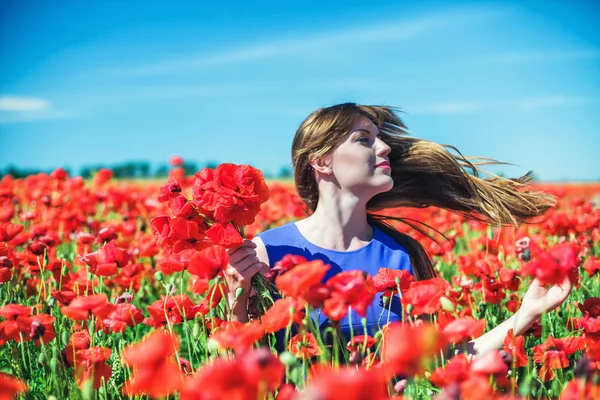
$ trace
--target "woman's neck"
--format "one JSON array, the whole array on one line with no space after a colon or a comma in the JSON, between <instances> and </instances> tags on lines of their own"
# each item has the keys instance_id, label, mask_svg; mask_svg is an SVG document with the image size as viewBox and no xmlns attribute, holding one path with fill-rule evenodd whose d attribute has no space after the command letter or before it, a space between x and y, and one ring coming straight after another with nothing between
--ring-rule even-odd
<instances>
[{"instance_id":1,"label":"woman's neck","mask_svg":"<svg viewBox=\"0 0 600 400\"><path fill-rule=\"evenodd\" d=\"M367 223L366 204L361 203L357 198L350 197L334 196L330 198L325 197L319 200L316 210L310 217L297 222L298 228L307 240L321 247L334 250L345 251L355 250L364 246L373 238L374 234L373 228Z\"/></svg>"}]
</instances>

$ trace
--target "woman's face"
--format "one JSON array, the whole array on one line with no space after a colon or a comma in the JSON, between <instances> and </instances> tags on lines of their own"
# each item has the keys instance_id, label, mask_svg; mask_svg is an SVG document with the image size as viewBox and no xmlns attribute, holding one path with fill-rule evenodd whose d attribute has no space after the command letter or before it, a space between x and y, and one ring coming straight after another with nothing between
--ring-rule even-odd
<instances>
[{"instance_id":1,"label":"woman's face","mask_svg":"<svg viewBox=\"0 0 600 400\"><path fill-rule=\"evenodd\" d=\"M367 118L361 115L355 122L349 132L332 151L330 160L333 173L340 187L368 200L375 195L389 190L394 186L388 159L390 147L379 138L379 129Z\"/></svg>"}]
</instances>

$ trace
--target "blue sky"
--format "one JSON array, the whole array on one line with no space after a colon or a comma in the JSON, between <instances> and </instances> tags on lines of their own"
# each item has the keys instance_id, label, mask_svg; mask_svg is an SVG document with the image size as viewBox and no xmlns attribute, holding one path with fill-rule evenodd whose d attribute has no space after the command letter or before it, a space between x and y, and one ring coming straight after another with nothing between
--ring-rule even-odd
<instances>
[{"instance_id":1,"label":"blue sky","mask_svg":"<svg viewBox=\"0 0 600 400\"><path fill-rule=\"evenodd\" d=\"M543 181L600 179L600 1L480 1L476 2L396 1L258 2L94 1L0 1L0 171L8 167L51 169L62 165L77 173L83 165L111 165L132 160L147 160L158 166L175 153L201 165L208 160L251 164L271 174L290 164L290 143L299 124L314 109L346 101L397 106L404 110L403 119L415 136L457 146L463 154L487 156L519 165L495 171L514 175L533 170Z\"/></svg>"}]
</instances>

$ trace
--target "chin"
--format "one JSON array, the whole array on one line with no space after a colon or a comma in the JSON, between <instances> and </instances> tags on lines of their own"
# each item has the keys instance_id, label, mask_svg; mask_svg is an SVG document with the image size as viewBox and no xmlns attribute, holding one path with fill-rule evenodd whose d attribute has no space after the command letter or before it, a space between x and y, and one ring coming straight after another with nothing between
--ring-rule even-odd
<instances>
[{"instance_id":1,"label":"chin","mask_svg":"<svg viewBox=\"0 0 600 400\"><path fill-rule=\"evenodd\" d=\"M392 178L390 176L389 179L388 179L379 186L378 189L381 189L377 192L381 193L386 192L392 189L394 185L394 182Z\"/></svg>"}]
</instances>

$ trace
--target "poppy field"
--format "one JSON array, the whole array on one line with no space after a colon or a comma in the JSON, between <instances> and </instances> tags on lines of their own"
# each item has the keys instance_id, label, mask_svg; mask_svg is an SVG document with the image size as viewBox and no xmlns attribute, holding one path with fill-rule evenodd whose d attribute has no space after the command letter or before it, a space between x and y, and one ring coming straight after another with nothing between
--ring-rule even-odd
<instances>
[{"instance_id":1,"label":"poppy field","mask_svg":"<svg viewBox=\"0 0 600 400\"><path fill-rule=\"evenodd\" d=\"M437 208L385 210L387 214L424 222L440 232L431 231L435 241L406 224L394 222L395 227L421 242L433 260L441 277L417 282L411 275L384 265L374 277L358 271L343 272L322 283L328 264L291 254L274 265L268 274L254 277L249 323L231 321L223 272L228 263L228 250L257 233L306 216L306 209L290 183L266 182L259 171L247 166L223 164L188 176L175 164L166 182L115 181L110 170L99 170L91 181L69 176L63 169L15 180L7 175L0 180L0 398L65 399L165 398L174 399L440 399L600 399L600 184L535 185L557 197L558 205L533 224L500 228ZM533 278L549 286L569 279L574 286L567 300L558 308L545 314L521 336L509 331L502 347L473 359L464 345L514 315ZM354 330L352 337L343 337L337 324L351 309L362 315L375 296L387 304L399 297L405 319L403 323L381 323L376 335ZM332 322L324 332L316 326L311 316L317 309Z\"/></svg>"}]
</instances>

